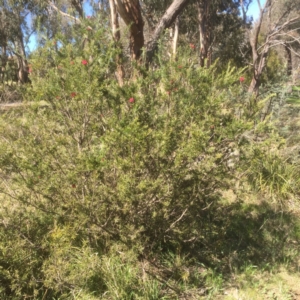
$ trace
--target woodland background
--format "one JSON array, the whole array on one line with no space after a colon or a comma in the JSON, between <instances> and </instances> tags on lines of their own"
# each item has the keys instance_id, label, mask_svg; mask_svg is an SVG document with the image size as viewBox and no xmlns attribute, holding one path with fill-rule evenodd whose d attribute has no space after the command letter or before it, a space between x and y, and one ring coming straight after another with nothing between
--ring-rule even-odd
<instances>
[{"instance_id":1,"label":"woodland background","mask_svg":"<svg viewBox=\"0 0 300 300\"><path fill-rule=\"evenodd\" d=\"M249 0L191 0L155 1L122 0L96 1L64 0L58 1L18 0L0 0L0 48L1 52L0 95L0 299L300 299L299 276L300 259L299 252L300 229L299 212L300 177L299 160L299 76L300 0L256 0L260 14L255 21L248 17ZM28 45L34 35L36 42L35 50L29 51Z\"/></svg>"}]
</instances>

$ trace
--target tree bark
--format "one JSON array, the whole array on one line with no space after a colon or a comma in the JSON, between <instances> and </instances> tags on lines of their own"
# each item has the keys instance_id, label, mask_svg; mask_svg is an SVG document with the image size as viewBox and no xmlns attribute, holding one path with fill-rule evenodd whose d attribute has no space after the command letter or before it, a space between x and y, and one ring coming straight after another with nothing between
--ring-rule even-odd
<instances>
[{"instance_id":1,"label":"tree bark","mask_svg":"<svg viewBox=\"0 0 300 300\"><path fill-rule=\"evenodd\" d=\"M112 30L113 37L116 44L116 47L121 48L120 41L121 36L120 35L120 29L119 24L118 15L116 7L115 2L114 0L109 0L111 16L111 20ZM124 69L122 63L121 54L118 54L116 58L117 66L117 70L116 75L118 82L120 86L123 86L124 73Z\"/></svg>"},{"instance_id":2,"label":"tree bark","mask_svg":"<svg viewBox=\"0 0 300 300\"><path fill-rule=\"evenodd\" d=\"M154 55L157 45L158 40L160 37L161 33L173 23L177 17L182 11L187 4L188 4L189 0L174 0L165 13L157 25L155 30L154 33L151 38L148 42L146 48L146 60L148 64L152 59Z\"/></svg>"},{"instance_id":3,"label":"tree bark","mask_svg":"<svg viewBox=\"0 0 300 300\"><path fill-rule=\"evenodd\" d=\"M260 79L264 69L266 65L266 61L269 50L269 45L266 45L263 50L261 54L259 56L254 62L254 67L253 74L250 86L249 85L248 92L251 93L252 93L258 96L260 84Z\"/></svg>"},{"instance_id":4,"label":"tree bark","mask_svg":"<svg viewBox=\"0 0 300 300\"><path fill-rule=\"evenodd\" d=\"M116 7L119 14L122 18L127 26L129 26L130 36L130 42L131 58L134 60L139 60L141 56L142 50L143 45L144 47L144 34L143 29L144 25L142 17L140 5L139 0L115 0Z\"/></svg>"},{"instance_id":5,"label":"tree bark","mask_svg":"<svg viewBox=\"0 0 300 300\"><path fill-rule=\"evenodd\" d=\"M207 1L203 0L198 0L197 3L198 17L199 37L200 45L200 49L199 62L201 67L204 67L205 61L208 57L208 51L209 43L208 38L209 38L207 30ZM208 64L209 66L209 61Z\"/></svg>"},{"instance_id":6,"label":"tree bark","mask_svg":"<svg viewBox=\"0 0 300 300\"><path fill-rule=\"evenodd\" d=\"M287 56L287 76L291 76L292 74L293 69L292 62L292 52L288 44L284 44L284 46Z\"/></svg>"},{"instance_id":7,"label":"tree bark","mask_svg":"<svg viewBox=\"0 0 300 300\"><path fill-rule=\"evenodd\" d=\"M28 71L28 64L27 64L25 48L24 43L24 39L22 31L21 24L18 29L19 29L15 42L16 47L17 51L15 54L17 59L18 67L18 82L21 84L27 83L31 80L29 80Z\"/></svg>"},{"instance_id":8,"label":"tree bark","mask_svg":"<svg viewBox=\"0 0 300 300\"><path fill-rule=\"evenodd\" d=\"M175 21L174 35L173 38L173 48L172 50L173 54L172 52L174 59L176 56L177 47L179 32L179 17L177 17Z\"/></svg>"},{"instance_id":9,"label":"tree bark","mask_svg":"<svg viewBox=\"0 0 300 300\"><path fill-rule=\"evenodd\" d=\"M130 32L130 40L131 58L134 60L139 60L141 56L142 50L144 46L144 33L143 31L144 27L139 0L115 0L117 10L119 14L129 28ZM146 46L146 62L149 63L152 59L155 51L157 47L157 43L160 36L164 29L168 28L175 20L184 7L188 4L189 0L174 0L158 23L156 27L152 36L148 42Z\"/></svg>"},{"instance_id":10,"label":"tree bark","mask_svg":"<svg viewBox=\"0 0 300 300\"><path fill-rule=\"evenodd\" d=\"M82 17L83 19L84 11L83 13L82 1L80 0L71 0L71 4L75 9L78 13L81 19Z\"/></svg>"},{"instance_id":11,"label":"tree bark","mask_svg":"<svg viewBox=\"0 0 300 300\"><path fill-rule=\"evenodd\" d=\"M6 68L7 62L7 57L6 48L7 46L6 39L4 36L2 42L1 40L2 45L1 46L2 50L1 57L1 66L0 79L1 83L4 83L5 79Z\"/></svg>"},{"instance_id":12,"label":"tree bark","mask_svg":"<svg viewBox=\"0 0 300 300\"><path fill-rule=\"evenodd\" d=\"M267 36L261 53L258 53L258 39L266 8L271 5L271 0L266 0L265 4L262 8L259 0L257 0L259 5L260 13L259 19L252 38L250 38L250 43L252 51L253 70L253 74L250 86L249 85L248 92L253 93L257 96L259 91L260 81L261 76L266 64L266 60L270 47L270 37L268 34Z\"/></svg>"}]
</instances>

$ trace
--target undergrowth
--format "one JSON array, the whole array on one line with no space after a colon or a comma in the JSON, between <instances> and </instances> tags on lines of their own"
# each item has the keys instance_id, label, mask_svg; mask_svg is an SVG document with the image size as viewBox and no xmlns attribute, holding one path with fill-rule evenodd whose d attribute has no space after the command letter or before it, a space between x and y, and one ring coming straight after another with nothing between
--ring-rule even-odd
<instances>
[{"instance_id":1,"label":"undergrowth","mask_svg":"<svg viewBox=\"0 0 300 300\"><path fill-rule=\"evenodd\" d=\"M214 299L225 295L233 284L239 283L239 288L257 285L256 274L275 274L283 265L287 271L298 272L300 224L296 215L285 208L285 201L297 199L299 193L297 168L282 158L279 151L283 144L275 128L266 120L260 121L261 103L246 94L238 79L242 72L229 65L221 73L213 66L208 69L196 67L196 57L187 57L185 49L177 61L168 61L158 58L156 68L135 67L133 78L120 87L115 79L116 66L113 59L117 54L116 48L107 42L107 34L100 29L85 49L80 46L83 33L79 32L72 45L58 37L61 47L57 48L49 43L32 57L31 85L23 91L24 107L2 114L0 121L1 134L0 155L1 184L0 231L0 294L2 299ZM222 195L229 190L235 190L236 200L228 201Z\"/></svg>"}]
</instances>

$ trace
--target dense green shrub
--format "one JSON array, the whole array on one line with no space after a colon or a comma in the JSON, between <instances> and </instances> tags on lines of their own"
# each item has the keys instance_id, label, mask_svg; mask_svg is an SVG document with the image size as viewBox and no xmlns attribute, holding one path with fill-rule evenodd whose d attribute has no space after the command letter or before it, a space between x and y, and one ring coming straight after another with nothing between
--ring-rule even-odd
<instances>
[{"instance_id":1,"label":"dense green shrub","mask_svg":"<svg viewBox=\"0 0 300 300\"><path fill-rule=\"evenodd\" d=\"M142 281L138 279L140 270L135 266L140 259L150 257L156 252L181 251L205 245L207 236L216 234L210 230L211 210L217 206L221 191L230 187L232 178L248 166L251 156L244 154L250 146L242 137L245 131L253 129L254 106L246 98L239 80L241 73L230 67L218 74L214 67L207 69L197 67L183 49L179 60L169 62L158 60L155 68L146 70L138 66L132 79L119 88L114 73L116 69L114 59L117 50L107 42L104 31L99 31L82 47L79 35L73 44L66 44L62 38L58 38L59 47L49 43L32 58L32 84L26 91L22 110L10 112L1 117L1 149L0 166L3 179L1 186L2 207L0 212L3 222L1 227L0 258L1 292L8 300L33 296L39 299L50 299L54 297L84 299L141 299L149 293L148 299L161 299L163 287L159 281ZM232 152L240 154L233 160Z\"/></svg>"}]
</instances>

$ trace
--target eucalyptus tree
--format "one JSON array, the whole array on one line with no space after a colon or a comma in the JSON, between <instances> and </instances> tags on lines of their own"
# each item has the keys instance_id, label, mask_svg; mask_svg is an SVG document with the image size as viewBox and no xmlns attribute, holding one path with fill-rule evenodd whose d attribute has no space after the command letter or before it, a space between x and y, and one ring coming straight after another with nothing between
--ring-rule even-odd
<instances>
[{"instance_id":1,"label":"eucalyptus tree","mask_svg":"<svg viewBox=\"0 0 300 300\"><path fill-rule=\"evenodd\" d=\"M185 42L191 43L193 48L198 50L199 64L202 66L208 66L218 57L223 63L234 60L239 67L244 61L244 57L247 44L245 41L245 27L248 27L252 20L247 17L247 11L251 0L244 1L246 2L231 0L216 0L210 1L198 0L191 3L183 13L181 17L181 33L184 34Z\"/></svg>"},{"instance_id":2,"label":"eucalyptus tree","mask_svg":"<svg viewBox=\"0 0 300 300\"><path fill-rule=\"evenodd\" d=\"M122 19L129 28L130 38L131 59L139 61L141 57L143 46L146 50L146 57L148 62L150 62L157 47L158 40L165 29L171 26L177 17L189 3L189 0L174 0L171 2L162 1L160 6L164 8L163 12L159 18L149 18L149 8L150 2L145 1L141 3L139 0L132 0L128 1L122 0L114 0L113 2L109 1L115 4L118 13ZM149 21L153 21L153 31L149 36L147 42L145 42L145 35L143 13L143 8L144 8ZM152 3L153 7L157 7Z\"/></svg>"},{"instance_id":3,"label":"eucalyptus tree","mask_svg":"<svg viewBox=\"0 0 300 300\"><path fill-rule=\"evenodd\" d=\"M1 79L3 82L8 69L8 62L12 60L12 65L16 64L16 76L19 83L25 83L29 81L28 74L28 65L27 60L28 52L27 46L32 35L36 35L36 46L42 45L48 40L53 38L57 33L62 32L71 39L74 22L80 23L80 18L84 17L83 6L83 1L79 0L60 0L56 1L30 0L0 0L0 39L1 61Z\"/></svg>"},{"instance_id":4,"label":"eucalyptus tree","mask_svg":"<svg viewBox=\"0 0 300 300\"><path fill-rule=\"evenodd\" d=\"M26 50L26 43L30 35L30 29L27 23L26 19L34 8L34 4L33 1L27 0L20 1L8 0L0 0L0 12L1 16L0 25L0 45L2 57L1 58L1 75L3 79L7 70L7 65L8 59L15 60L17 64L17 78L20 83L24 83L28 81L27 63L26 59L27 55Z\"/></svg>"},{"instance_id":5,"label":"eucalyptus tree","mask_svg":"<svg viewBox=\"0 0 300 300\"><path fill-rule=\"evenodd\" d=\"M252 80L248 90L251 93L258 95L262 75L266 66L268 55L272 48L278 47L280 46L285 48L288 54L287 56L291 64L291 53L298 55L294 48L299 45L300 16L299 12L300 4L300 0L289 0L281 1L267 0L263 6L259 0L256 0L260 11L260 15L250 34L250 41L252 52L252 61L253 71ZM261 35L263 37L261 41L260 40Z\"/></svg>"}]
</instances>

